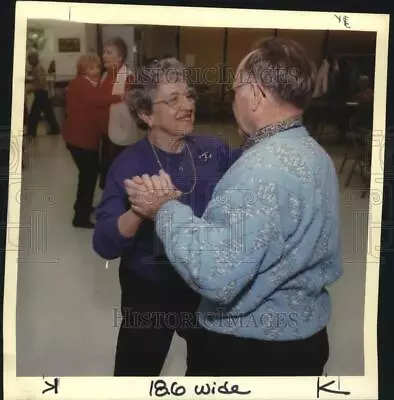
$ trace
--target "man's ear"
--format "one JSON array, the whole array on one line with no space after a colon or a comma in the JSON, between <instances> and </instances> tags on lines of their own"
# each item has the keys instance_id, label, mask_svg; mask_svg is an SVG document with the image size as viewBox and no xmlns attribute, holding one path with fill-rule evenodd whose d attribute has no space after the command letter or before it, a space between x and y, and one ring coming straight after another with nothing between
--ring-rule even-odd
<instances>
[{"instance_id":1,"label":"man's ear","mask_svg":"<svg viewBox=\"0 0 394 400\"><path fill-rule=\"evenodd\" d=\"M265 101L265 96L264 96L262 91L257 85L253 84L251 85L253 93L253 94L251 97L250 106L253 111L256 111L260 104Z\"/></svg>"}]
</instances>

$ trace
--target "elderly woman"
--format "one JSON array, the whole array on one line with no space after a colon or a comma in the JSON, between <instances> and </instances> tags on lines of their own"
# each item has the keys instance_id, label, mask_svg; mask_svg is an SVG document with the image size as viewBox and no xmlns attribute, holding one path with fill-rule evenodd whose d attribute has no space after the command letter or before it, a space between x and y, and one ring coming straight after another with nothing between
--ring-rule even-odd
<instances>
[{"instance_id":1,"label":"elderly woman","mask_svg":"<svg viewBox=\"0 0 394 400\"><path fill-rule=\"evenodd\" d=\"M93 241L94 250L105 259L110 260L120 257L121 308L123 319L120 329L116 353L115 376L156 376L160 374L175 331L186 340L189 348L190 330L196 325L195 314L200 301L199 295L189 288L177 274L165 255L162 244L155 233L153 222L131 209L125 186L125 180L138 176L156 175L163 168L182 192L179 201L192 209L195 215L202 216L216 184L238 155L239 150L232 150L217 138L192 135L195 111L195 93L187 84L185 67L174 58L159 60L140 70L128 102L132 113L141 128L147 130L147 137L126 149L114 162L107 176L107 184L96 214L97 218Z\"/></svg>"},{"instance_id":2,"label":"elderly woman","mask_svg":"<svg viewBox=\"0 0 394 400\"><path fill-rule=\"evenodd\" d=\"M336 170L329 156L308 133L302 122L302 115L313 94L314 67L301 46L291 41L269 39L245 57L238 68L233 85L233 110L240 129L247 137L243 154L218 183L212 198L202 216L196 215L191 207L176 200L178 184L163 172L151 178L140 176L126 182L128 194L137 213L154 218L157 234L164 244L166 255L179 275L194 290L203 296L198 315L200 328L196 330L189 351L188 375L225 376L321 376L329 354L327 327L331 313L329 296L326 287L341 276L339 193ZM147 191L152 187L157 188L156 196L146 200Z\"/></svg>"},{"instance_id":3,"label":"elderly woman","mask_svg":"<svg viewBox=\"0 0 394 400\"><path fill-rule=\"evenodd\" d=\"M110 39L105 43L102 58L105 71L100 84L100 89L105 92L107 96L114 95L119 95L123 96L131 87L133 78L131 73L125 64L127 58L128 50L126 43L121 37L115 37ZM115 122L110 120L113 116L110 104L106 109L100 111L99 118L100 128L102 135L101 160L100 183L100 188L104 189L106 180L106 176L113 161L127 146L117 144L109 136L110 124Z\"/></svg>"},{"instance_id":4,"label":"elderly woman","mask_svg":"<svg viewBox=\"0 0 394 400\"><path fill-rule=\"evenodd\" d=\"M74 206L75 215L73 221L73 227L92 229L94 225L89 218L93 208L93 202L99 169L99 153L101 137L100 132L97 127L97 114L106 110L109 106L123 101L123 96L110 94L99 88L101 62L99 56L94 53L82 54L77 63L77 75L68 85L66 96L66 113L67 117L62 132L63 138L77 168L79 173L76 200Z\"/></svg>"}]
</instances>

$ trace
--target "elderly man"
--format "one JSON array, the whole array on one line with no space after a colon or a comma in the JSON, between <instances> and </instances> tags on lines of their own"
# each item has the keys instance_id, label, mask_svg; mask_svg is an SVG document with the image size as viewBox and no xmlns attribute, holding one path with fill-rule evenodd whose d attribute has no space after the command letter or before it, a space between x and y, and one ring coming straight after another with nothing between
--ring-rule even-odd
<instances>
[{"instance_id":1,"label":"elderly man","mask_svg":"<svg viewBox=\"0 0 394 400\"><path fill-rule=\"evenodd\" d=\"M318 376L322 374L329 355L327 328L331 313L329 294L325 288L341 276L339 193L336 170L329 156L308 133L302 122L302 115L313 94L315 68L300 45L292 41L270 39L263 42L240 63L233 85L233 109L240 131L246 138L243 154L219 181L203 215L198 219L189 207L180 203L176 198L179 194L166 173L161 171L159 176L133 177L125 182L132 208L141 215L154 219L157 233L174 268L192 289L203 296L199 311L199 327L195 332L189 354L188 376ZM156 194L147 201L147 194L152 191Z\"/></svg>"}]
</instances>

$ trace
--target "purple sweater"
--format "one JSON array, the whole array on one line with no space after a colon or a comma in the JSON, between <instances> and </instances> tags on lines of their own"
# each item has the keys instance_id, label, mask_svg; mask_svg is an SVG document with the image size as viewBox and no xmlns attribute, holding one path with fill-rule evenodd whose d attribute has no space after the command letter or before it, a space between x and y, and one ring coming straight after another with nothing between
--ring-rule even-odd
<instances>
[{"instance_id":1,"label":"purple sweater","mask_svg":"<svg viewBox=\"0 0 394 400\"><path fill-rule=\"evenodd\" d=\"M133 269L137 273L154 280L162 280L173 276L174 270L165 254L163 246L155 231L153 222L148 220L144 221L134 237L130 238L123 237L118 230L117 223L118 218L130 208L123 181L126 179L145 174L151 175L158 174L160 168L148 140L146 138L124 150L113 164L107 176L107 181L103 196L96 212L96 225L93 238L93 248L103 258L109 260L121 258L120 267ZM190 206L197 217L202 215L217 183L232 164L237 160L241 153L241 149L231 149L217 138L204 136L187 136L186 141L193 155L197 178L195 189L191 194L182 196L179 200L186 205ZM189 153L186 149L181 153L168 153L156 148L158 156L165 170L171 177L174 184L183 192L188 192L192 188L194 175Z\"/></svg>"}]
</instances>

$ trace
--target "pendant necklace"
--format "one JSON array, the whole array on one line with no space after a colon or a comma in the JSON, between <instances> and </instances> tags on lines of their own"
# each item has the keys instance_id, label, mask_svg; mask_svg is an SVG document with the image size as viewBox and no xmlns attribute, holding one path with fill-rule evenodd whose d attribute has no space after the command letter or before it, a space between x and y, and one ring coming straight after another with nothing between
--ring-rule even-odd
<instances>
[{"instance_id":1,"label":"pendant necklace","mask_svg":"<svg viewBox=\"0 0 394 400\"><path fill-rule=\"evenodd\" d=\"M183 195L187 195L192 193L194 191L196 184L197 178L195 165L192 153L187 143L183 143L188 151L190 158L193 171L193 176L194 174L192 189L187 192L182 192ZM164 171L163 165L162 164L154 147L154 146L150 140L148 140L151 146L153 152L155 156L157 162L160 168ZM182 167L180 167L181 172L182 171Z\"/></svg>"}]
</instances>

